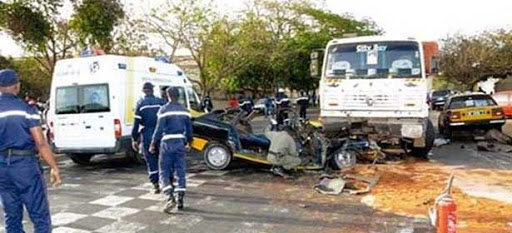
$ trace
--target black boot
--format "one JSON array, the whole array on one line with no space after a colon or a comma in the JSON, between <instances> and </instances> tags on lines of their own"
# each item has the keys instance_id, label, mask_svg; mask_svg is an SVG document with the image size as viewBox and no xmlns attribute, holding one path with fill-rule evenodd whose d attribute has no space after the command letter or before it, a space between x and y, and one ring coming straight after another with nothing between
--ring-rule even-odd
<instances>
[{"instance_id":1,"label":"black boot","mask_svg":"<svg viewBox=\"0 0 512 233\"><path fill-rule=\"evenodd\" d=\"M181 191L177 193L178 197L178 203L177 205L180 210L184 208L184 198L185 192Z\"/></svg>"},{"instance_id":2,"label":"black boot","mask_svg":"<svg viewBox=\"0 0 512 233\"><path fill-rule=\"evenodd\" d=\"M155 194L159 194L161 192L160 187L158 183L153 183L153 193Z\"/></svg>"}]
</instances>

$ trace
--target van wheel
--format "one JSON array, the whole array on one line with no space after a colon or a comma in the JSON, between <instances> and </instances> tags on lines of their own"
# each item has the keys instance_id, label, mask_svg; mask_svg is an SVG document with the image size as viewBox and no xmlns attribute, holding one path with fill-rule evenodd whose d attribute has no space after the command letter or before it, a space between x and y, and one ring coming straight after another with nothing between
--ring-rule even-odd
<instances>
[{"instance_id":1,"label":"van wheel","mask_svg":"<svg viewBox=\"0 0 512 233\"><path fill-rule=\"evenodd\" d=\"M89 165L91 158L95 155L83 154L71 154L67 156L75 163L81 165Z\"/></svg>"},{"instance_id":2,"label":"van wheel","mask_svg":"<svg viewBox=\"0 0 512 233\"><path fill-rule=\"evenodd\" d=\"M429 120L428 119L427 125L425 141L426 144L425 147L419 148L414 148L413 146L411 153L414 157L420 158L427 159L429 153L433 147L435 138L435 130L433 125L431 121ZM446 133L446 128L445 131Z\"/></svg>"},{"instance_id":3,"label":"van wheel","mask_svg":"<svg viewBox=\"0 0 512 233\"><path fill-rule=\"evenodd\" d=\"M225 146L219 143L213 142L214 143L209 143L204 152L204 159L208 167L213 170L223 170L227 168L230 164L232 160L232 155L229 149Z\"/></svg>"}]
</instances>

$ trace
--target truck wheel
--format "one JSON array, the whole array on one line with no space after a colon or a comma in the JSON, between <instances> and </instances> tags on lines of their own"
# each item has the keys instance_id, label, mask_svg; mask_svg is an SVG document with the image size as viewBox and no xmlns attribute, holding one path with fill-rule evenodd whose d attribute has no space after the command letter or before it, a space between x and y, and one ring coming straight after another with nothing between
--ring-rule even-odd
<instances>
[{"instance_id":1,"label":"truck wheel","mask_svg":"<svg viewBox=\"0 0 512 233\"><path fill-rule=\"evenodd\" d=\"M331 165L333 169L339 170L351 168L357 163L357 156L355 151L354 151L339 149L334 154L331 159Z\"/></svg>"},{"instance_id":2,"label":"truck wheel","mask_svg":"<svg viewBox=\"0 0 512 233\"><path fill-rule=\"evenodd\" d=\"M435 130L433 125L431 121L429 119L427 123L425 142L426 143L425 147L419 148L412 148L411 154L416 157L421 158L428 158L428 154L431 150L433 148L435 137Z\"/></svg>"},{"instance_id":3,"label":"truck wheel","mask_svg":"<svg viewBox=\"0 0 512 233\"><path fill-rule=\"evenodd\" d=\"M227 168L230 164L232 160L232 155L229 149L225 146L221 144L216 142L211 142L213 143L209 143L204 152L204 159L208 167L213 170L223 170Z\"/></svg>"},{"instance_id":4,"label":"truck wheel","mask_svg":"<svg viewBox=\"0 0 512 233\"><path fill-rule=\"evenodd\" d=\"M90 161L93 156L94 155L84 154L71 154L67 156L75 163L81 165L89 165L90 163Z\"/></svg>"}]
</instances>

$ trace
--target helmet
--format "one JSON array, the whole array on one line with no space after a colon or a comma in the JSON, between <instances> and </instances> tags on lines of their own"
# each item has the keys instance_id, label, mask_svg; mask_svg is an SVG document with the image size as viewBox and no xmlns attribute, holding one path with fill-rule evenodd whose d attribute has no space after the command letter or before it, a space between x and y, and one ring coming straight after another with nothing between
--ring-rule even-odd
<instances>
[{"instance_id":1,"label":"helmet","mask_svg":"<svg viewBox=\"0 0 512 233\"><path fill-rule=\"evenodd\" d=\"M278 93L284 93L285 92L283 88L279 88L278 91Z\"/></svg>"}]
</instances>

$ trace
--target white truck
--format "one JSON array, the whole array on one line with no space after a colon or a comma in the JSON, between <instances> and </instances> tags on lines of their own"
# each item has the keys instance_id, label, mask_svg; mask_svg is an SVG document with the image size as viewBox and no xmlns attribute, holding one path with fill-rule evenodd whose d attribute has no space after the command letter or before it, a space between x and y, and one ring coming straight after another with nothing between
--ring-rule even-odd
<instances>
[{"instance_id":1,"label":"white truck","mask_svg":"<svg viewBox=\"0 0 512 233\"><path fill-rule=\"evenodd\" d=\"M50 107L48 111L47 122L49 129L49 136L54 152L67 154L73 161L79 164L87 164L93 155L100 154L114 155L123 152L137 162L142 162L142 157L136 152L131 149L131 133L134 120L134 109L138 100L143 97L142 86L144 82L152 82L155 87L155 96L161 96L161 91L171 86L180 87L180 102L192 110L200 111L200 101L190 81L181 69L175 65L158 61L152 58L144 57L129 57L113 55L97 56L67 59L58 61L56 65L52 81L50 99Z\"/></svg>"},{"instance_id":2,"label":"white truck","mask_svg":"<svg viewBox=\"0 0 512 233\"><path fill-rule=\"evenodd\" d=\"M429 107L427 103L427 96L429 92L429 82L427 75L423 46L419 41L413 39L391 38L376 36L333 39L327 45L323 59L320 84L320 105L321 109L320 118L325 128L344 129L366 133L378 141L402 146L407 152L420 157L426 157L433 145L435 135L435 131L432 123L429 119Z\"/></svg>"}]
</instances>

